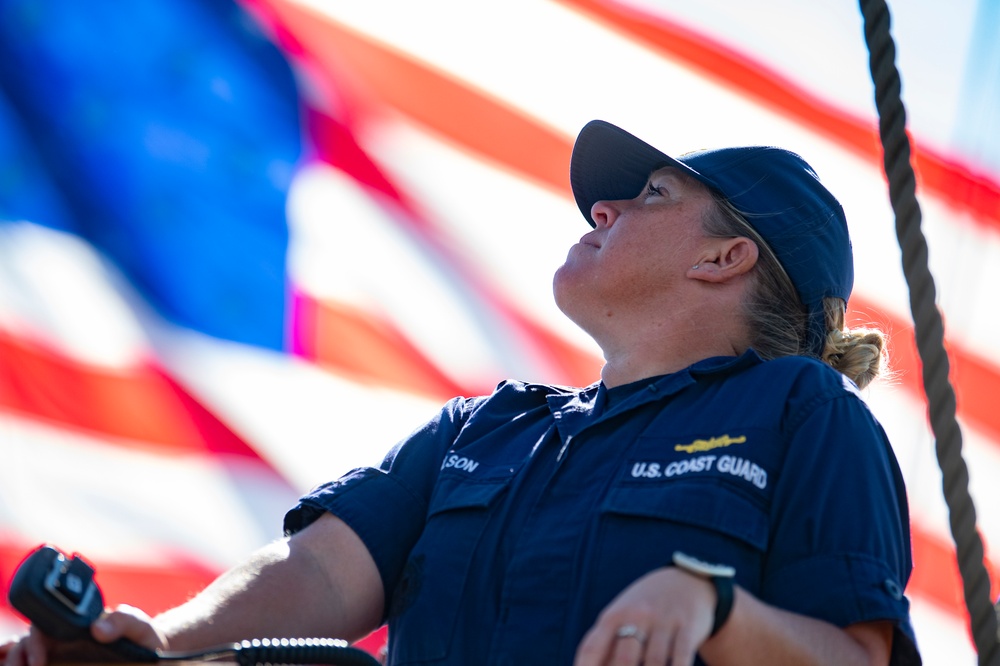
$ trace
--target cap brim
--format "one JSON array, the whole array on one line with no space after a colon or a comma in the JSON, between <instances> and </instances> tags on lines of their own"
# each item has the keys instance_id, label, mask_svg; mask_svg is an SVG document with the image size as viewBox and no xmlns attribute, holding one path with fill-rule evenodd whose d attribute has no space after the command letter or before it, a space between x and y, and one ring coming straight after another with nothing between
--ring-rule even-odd
<instances>
[{"instance_id":1,"label":"cap brim","mask_svg":"<svg viewBox=\"0 0 1000 666\"><path fill-rule=\"evenodd\" d=\"M675 167L703 182L701 175L689 167L622 129L603 120L592 120L581 130L574 146L570 166L570 181L572 190L580 211L588 222L593 226L591 211L595 202L602 200L630 199L639 195L649 176L654 170L667 166Z\"/></svg>"}]
</instances>

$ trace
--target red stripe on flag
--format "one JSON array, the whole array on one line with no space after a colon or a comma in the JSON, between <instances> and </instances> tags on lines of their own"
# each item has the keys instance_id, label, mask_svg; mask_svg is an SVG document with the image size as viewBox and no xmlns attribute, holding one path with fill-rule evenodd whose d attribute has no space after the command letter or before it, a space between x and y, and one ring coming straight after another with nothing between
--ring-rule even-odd
<instances>
[{"instance_id":1,"label":"red stripe on flag","mask_svg":"<svg viewBox=\"0 0 1000 666\"><path fill-rule=\"evenodd\" d=\"M911 528L914 567L907 591L908 597L919 596L924 600L929 601L943 611L961 620L966 627L970 627L969 614L963 594L964 587L958 565L956 551L953 543L942 541L920 530L919 524L914 524ZM996 599L1000 590L1000 582L997 577L1000 572L1000 564L991 560L988 551L984 560L991 583L990 599Z\"/></svg>"},{"instance_id":2,"label":"red stripe on flag","mask_svg":"<svg viewBox=\"0 0 1000 666\"><path fill-rule=\"evenodd\" d=\"M154 366L147 364L121 369L112 369L85 364L37 344L0 331L0 407L63 427L98 435L109 443L116 443L133 448L145 447L178 452L191 450L259 457L253 450L170 377Z\"/></svg>"},{"instance_id":3,"label":"red stripe on flag","mask_svg":"<svg viewBox=\"0 0 1000 666\"><path fill-rule=\"evenodd\" d=\"M951 369L950 378L956 393L959 416L968 424L980 430L995 444L1000 443L1000 410L996 409L995 397L1000 391L1000 369L990 361L975 354L964 347L956 344L948 344L948 353ZM910 393L918 397L922 403L926 403L922 374L922 363L917 349L912 323L881 310L877 304L857 294L852 297L848 315L849 326L862 327L876 327L889 334L889 359L894 381Z\"/></svg>"},{"instance_id":4,"label":"red stripe on flag","mask_svg":"<svg viewBox=\"0 0 1000 666\"><path fill-rule=\"evenodd\" d=\"M321 302L300 294L296 298L298 351L301 355L338 374L361 382L395 388L444 400L463 393L463 387L445 375L412 344L404 334L388 322L361 309L333 302Z\"/></svg>"}]
</instances>

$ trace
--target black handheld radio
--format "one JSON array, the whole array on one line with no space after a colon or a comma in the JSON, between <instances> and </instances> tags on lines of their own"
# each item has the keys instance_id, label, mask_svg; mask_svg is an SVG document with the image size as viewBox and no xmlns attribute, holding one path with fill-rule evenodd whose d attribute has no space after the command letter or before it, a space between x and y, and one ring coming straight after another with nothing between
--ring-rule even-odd
<instances>
[{"instance_id":1,"label":"black handheld radio","mask_svg":"<svg viewBox=\"0 0 1000 666\"><path fill-rule=\"evenodd\" d=\"M56 639L67 641L89 638L90 626L103 610L103 597L94 579L94 568L77 554L68 559L52 546L44 545L32 552L17 569L9 589L9 600L12 606L23 614L44 633Z\"/></svg>"}]
</instances>

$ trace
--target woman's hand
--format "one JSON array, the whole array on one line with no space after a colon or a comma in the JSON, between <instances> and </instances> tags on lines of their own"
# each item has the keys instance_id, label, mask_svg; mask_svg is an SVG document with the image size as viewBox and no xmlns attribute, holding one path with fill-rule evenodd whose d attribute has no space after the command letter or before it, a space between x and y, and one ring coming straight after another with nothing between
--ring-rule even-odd
<instances>
[{"instance_id":1,"label":"woman's hand","mask_svg":"<svg viewBox=\"0 0 1000 666\"><path fill-rule=\"evenodd\" d=\"M43 666L53 658L65 655L75 660L95 652L94 646L83 641L63 642L53 640L32 626L26 634L13 637L0 644L0 656L4 661L4 666ZM149 616L140 610L126 605L120 605L115 610L106 612L93 623L90 633L98 643L110 643L120 638L128 638L133 642L150 649L166 649L166 642L163 636L155 629Z\"/></svg>"},{"instance_id":2,"label":"woman's hand","mask_svg":"<svg viewBox=\"0 0 1000 666\"><path fill-rule=\"evenodd\" d=\"M0 658L4 659L5 666L41 666L46 663L48 653L53 642L32 626L27 634L11 636L0 643Z\"/></svg>"},{"instance_id":3,"label":"woman's hand","mask_svg":"<svg viewBox=\"0 0 1000 666\"><path fill-rule=\"evenodd\" d=\"M714 619L716 592L710 581L675 567L667 567L653 571L638 579L623 591L603 610L595 624L584 637L577 650L575 666L631 665L658 666L691 666L701 644L709 637Z\"/></svg>"}]
</instances>

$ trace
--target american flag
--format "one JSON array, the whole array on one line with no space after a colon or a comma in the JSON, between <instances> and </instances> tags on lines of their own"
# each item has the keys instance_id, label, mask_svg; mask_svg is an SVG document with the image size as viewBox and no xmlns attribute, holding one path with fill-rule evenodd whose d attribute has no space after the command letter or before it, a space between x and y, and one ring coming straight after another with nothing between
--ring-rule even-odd
<instances>
[{"instance_id":1,"label":"american flag","mask_svg":"<svg viewBox=\"0 0 1000 666\"><path fill-rule=\"evenodd\" d=\"M567 171L573 136L591 118L610 120L673 154L726 145L775 144L802 154L845 205L854 243L857 279L848 317L853 325L875 324L889 332L894 374L863 393L890 435L909 488L915 569L908 589L918 640L928 666L976 663L930 428L885 180L860 10L848 1L509 0L489 3L464 0L143 0L0 0L0 585L5 587L24 554L45 541L95 562L106 599L156 612L181 602L250 551L280 536L281 517L299 494L358 465L372 464L450 396L484 394L505 377L584 386L597 379L601 362L597 347L554 308L549 287L552 273L586 227L570 196ZM1000 348L995 289L1000 280L1000 4L991 0L955 0L890 6L932 272L937 282L971 481L992 581L999 561L989 547L1000 539ZM24 627L14 610L0 604L0 633ZM384 636L378 631L361 645L376 650Z\"/></svg>"}]
</instances>

